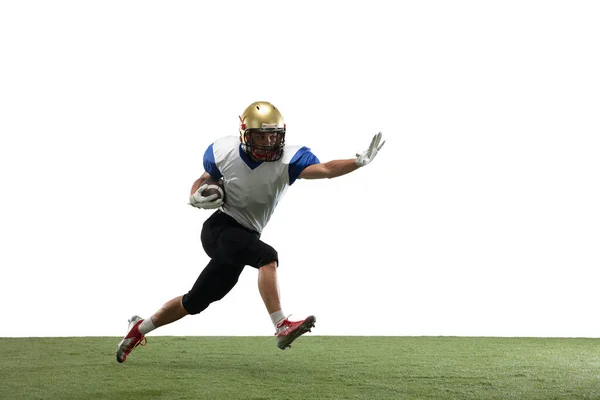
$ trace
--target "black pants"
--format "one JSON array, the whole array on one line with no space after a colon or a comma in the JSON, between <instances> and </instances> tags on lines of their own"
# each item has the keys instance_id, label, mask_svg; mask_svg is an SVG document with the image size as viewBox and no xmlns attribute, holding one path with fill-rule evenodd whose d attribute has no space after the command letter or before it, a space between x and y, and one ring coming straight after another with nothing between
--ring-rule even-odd
<instances>
[{"instance_id":1,"label":"black pants","mask_svg":"<svg viewBox=\"0 0 600 400\"><path fill-rule=\"evenodd\" d=\"M278 255L275 249L260 240L260 234L241 225L231 217L219 210L214 213L204 222L201 237L202 244L206 253L211 259L198 278L190 291L183 296L182 303L185 309L191 314L197 314L204 310L213 302L222 299L235 285L244 267L248 265L258 268L273 261L278 261Z\"/></svg>"}]
</instances>

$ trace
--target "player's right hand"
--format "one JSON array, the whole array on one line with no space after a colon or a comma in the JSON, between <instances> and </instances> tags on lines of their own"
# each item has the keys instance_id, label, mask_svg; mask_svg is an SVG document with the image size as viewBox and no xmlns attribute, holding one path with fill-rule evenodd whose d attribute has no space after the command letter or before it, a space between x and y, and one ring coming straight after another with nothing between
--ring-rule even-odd
<instances>
[{"instance_id":1,"label":"player's right hand","mask_svg":"<svg viewBox=\"0 0 600 400\"><path fill-rule=\"evenodd\" d=\"M189 196L189 204L195 207L205 209L213 209L217 208L221 206L223 202L223 198L216 198L218 197L217 193L206 197L201 194L208 186L207 184L203 184L198 188L196 192Z\"/></svg>"}]
</instances>

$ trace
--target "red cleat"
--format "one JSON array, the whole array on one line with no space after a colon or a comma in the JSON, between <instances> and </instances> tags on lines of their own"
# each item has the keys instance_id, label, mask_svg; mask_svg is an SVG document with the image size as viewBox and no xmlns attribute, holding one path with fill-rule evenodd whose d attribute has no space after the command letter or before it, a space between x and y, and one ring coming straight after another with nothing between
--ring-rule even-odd
<instances>
[{"instance_id":1,"label":"red cleat","mask_svg":"<svg viewBox=\"0 0 600 400\"><path fill-rule=\"evenodd\" d=\"M290 321L286 318L277 325L277 333L275 334L277 342L277 346L284 351L287 347L291 347L291 343L306 332L310 332L315 325L316 319L314 316L310 316L301 321Z\"/></svg>"},{"instance_id":2,"label":"red cleat","mask_svg":"<svg viewBox=\"0 0 600 400\"><path fill-rule=\"evenodd\" d=\"M139 326L143 320L138 316L133 316L129 321L129 331L127 334L117 346L116 356L118 363L123 363L132 350L139 345L146 346L146 340L145 336L141 334L139 330Z\"/></svg>"}]
</instances>

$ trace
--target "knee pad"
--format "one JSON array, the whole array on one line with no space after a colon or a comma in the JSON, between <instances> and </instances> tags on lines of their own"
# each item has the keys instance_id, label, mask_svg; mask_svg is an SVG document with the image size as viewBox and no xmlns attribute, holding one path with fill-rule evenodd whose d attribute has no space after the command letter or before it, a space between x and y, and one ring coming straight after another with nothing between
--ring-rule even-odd
<instances>
[{"instance_id":1,"label":"knee pad","mask_svg":"<svg viewBox=\"0 0 600 400\"><path fill-rule=\"evenodd\" d=\"M258 259L256 265L257 269L273 261L277 263L277 266L279 266L278 254L276 250L270 246L265 244L261 249L261 250L258 254Z\"/></svg>"},{"instance_id":2,"label":"knee pad","mask_svg":"<svg viewBox=\"0 0 600 400\"><path fill-rule=\"evenodd\" d=\"M201 299L195 299L189 294L191 293L186 293L182 299L182 305L189 314L192 315L198 314L206 309L211 303Z\"/></svg>"}]
</instances>

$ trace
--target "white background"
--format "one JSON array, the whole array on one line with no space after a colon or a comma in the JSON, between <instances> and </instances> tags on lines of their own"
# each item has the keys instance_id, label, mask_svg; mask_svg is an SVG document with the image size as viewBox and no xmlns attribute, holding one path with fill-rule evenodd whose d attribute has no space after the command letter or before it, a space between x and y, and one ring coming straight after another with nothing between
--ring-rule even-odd
<instances>
[{"instance_id":1,"label":"white background","mask_svg":"<svg viewBox=\"0 0 600 400\"><path fill-rule=\"evenodd\" d=\"M14 1L0 5L0 186L0 336L123 336L130 315L149 316L167 300L187 292L208 260L198 239L203 221L211 214L186 205L191 183L201 174L204 149L218 137L237 133L238 115L255 99L273 102L286 117L288 143L309 146L322 161L350 157L366 148L373 134L382 130L387 143L371 166L334 180L296 182L262 235L280 254L279 276L284 312L298 318L313 314L318 317L316 335L600 336L598 272L600 265L600 41L599 6L593 1L534 1L304 2ZM257 290L257 271L247 266L233 292L201 314L157 330L152 335L272 335L273 329Z\"/></svg>"}]
</instances>

